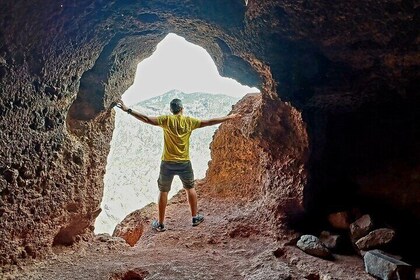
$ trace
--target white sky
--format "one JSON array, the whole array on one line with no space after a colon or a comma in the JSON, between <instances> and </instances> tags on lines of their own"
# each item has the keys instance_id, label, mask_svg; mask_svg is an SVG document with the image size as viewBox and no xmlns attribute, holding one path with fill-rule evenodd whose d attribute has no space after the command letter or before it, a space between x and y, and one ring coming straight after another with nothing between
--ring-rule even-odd
<instances>
[{"instance_id":1,"label":"white sky","mask_svg":"<svg viewBox=\"0 0 420 280\"><path fill-rule=\"evenodd\" d=\"M123 101L129 106L152 97L161 95L171 90L176 89L186 93L203 92L217 94L224 94L237 97L241 97L248 93L260 92L257 88L252 88L242 85L235 80L230 78L221 77L218 72L215 64L211 57L204 48L188 42L184 38L170 32L158 45L153 55L138 64L136 75L133 85L123 94Z\"/></svg>"}]
</instances>

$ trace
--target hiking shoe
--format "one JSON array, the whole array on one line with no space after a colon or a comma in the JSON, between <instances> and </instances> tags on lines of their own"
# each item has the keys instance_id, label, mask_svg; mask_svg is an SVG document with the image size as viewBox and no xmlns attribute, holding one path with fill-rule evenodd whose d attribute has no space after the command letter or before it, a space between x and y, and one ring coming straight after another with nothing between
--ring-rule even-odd
<instances>
[{"instance_id":1,"label":"hiking shoe","mask_svg":"<svg viewBox=\"0 0 420 280\"><path fill-rule=\"evenodd\" d=\"M158 220L153 220L151 226L153 227L151 228L157 231L160 232L166 231L166 228L162 222L162 224L157 221Z\"/></svg>"},{"instance_id":2,"label":"hiking shoe","mask_svg":"<svg viewBox=\"0 0 420 280\"><path fill-rule=\"evenodd\" d=\"M196 216L192 218L192 226L196 226L200 224L200 223L204 221L204 216L200 214L197 214Z\"/></svg>"}]
</instances>

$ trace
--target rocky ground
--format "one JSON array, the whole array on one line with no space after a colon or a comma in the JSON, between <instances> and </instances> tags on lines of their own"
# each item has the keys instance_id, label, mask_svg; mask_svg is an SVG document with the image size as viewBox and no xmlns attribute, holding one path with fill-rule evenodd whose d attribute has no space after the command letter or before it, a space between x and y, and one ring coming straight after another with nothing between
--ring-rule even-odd
<instances>
[{"instance_id":1,"label":"rocky ground","mask_svg":"<svg viewBox=\"0 0 420 280\"><path fill-rule=\"evenodd\" d=\"M199 202L200 211L205 215L205 221L197 227L192 227L190 223L188 204L182 191L172 199L168 206L166 223L168 228L167 232L155 233L148 224L143 235L134 247L128 246L122 239L103 236L97 236L91 241L82 241L70 247L55 247L55 253L43 261L27 264L21 267L14 267L2 275L1 279L113 279L262 279L370 279L374 279L365 272L362 259L355 255L334 255L335 260L326 260L307 255L295 246L296 236L287 235L281 240L275 240L270 232L267 225L255 222L261 219L257 218L250 203L237 202L227 199L210 198L206 193L200 190L203 186L198 189L200 197ZM152 219L156 214L155 205L151 205L143 210Z\"/></svg>"}]
</instances>

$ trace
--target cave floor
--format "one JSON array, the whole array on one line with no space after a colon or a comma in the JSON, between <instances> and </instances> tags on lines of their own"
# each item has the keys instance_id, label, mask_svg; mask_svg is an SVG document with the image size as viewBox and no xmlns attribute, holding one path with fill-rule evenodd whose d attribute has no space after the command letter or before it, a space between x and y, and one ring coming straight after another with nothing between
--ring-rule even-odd
<instances>
[{"instance_id":1,"label":"cave floor","mask_svg":"<svg viewBox=\"0 0 420 280\"><path fill-rule=\"evenodd\" d=\"M202 195L199 201L200 211L205 214L205 221L197 227L191 227L188 205L184 197L179 195L169 202L167 213L167 231L160 233L153 232L149 226L134 248L112 239L101 241L97 238L91 241L82 241L71 247L55 247L55 253L45 260L27 264L6 273L2 279L113 279L153 279L309 279L374 279L364 271L362 258L356 256L335 255L335 261L323 260L306 254L284 241L274 240L266 229L261 225L255 225L249 215L254 211L248 204L236 204L232 201L209 199ZM151 215L157 214L152 210Z\"/></svg>"}]
</instances>

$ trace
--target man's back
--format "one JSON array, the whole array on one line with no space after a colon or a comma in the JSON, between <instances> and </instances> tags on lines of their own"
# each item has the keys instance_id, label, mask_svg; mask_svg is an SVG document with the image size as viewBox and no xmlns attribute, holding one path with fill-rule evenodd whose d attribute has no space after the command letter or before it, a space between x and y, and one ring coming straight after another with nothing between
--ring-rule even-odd
<instances>
[{"instance_id":1,"label":"man's back","mask_svg":"<svg viewBox=\"0 0 420 280\"><path fill-rule=\"evenodd\" d=\"M164 147L162 157L162 161L186 161L190 160L189 153L189 141L191 133L193 130L200 127L201 121L197 119L179 114L174 115L170 115L160 116L157 119L158 125L162 127L164 131Z\"/></svg>"}]
</instances>

